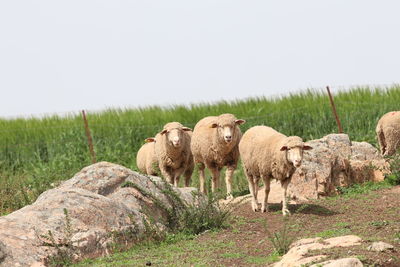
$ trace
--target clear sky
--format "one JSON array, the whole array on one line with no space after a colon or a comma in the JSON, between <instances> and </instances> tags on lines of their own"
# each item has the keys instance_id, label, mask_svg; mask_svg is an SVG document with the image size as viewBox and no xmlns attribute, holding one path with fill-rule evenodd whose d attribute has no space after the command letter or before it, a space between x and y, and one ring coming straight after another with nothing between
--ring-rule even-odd
<instances>
[{"instance_id":1,"label":"clear sky","mask_svg":"<svg viewBox=\"0 0 400 267\"><path fill-rule=\"evenodd\" d=\"M319 88L327 85L348 87L352 85L399 83L400 79L400 0L303 0L261 1L243 0L181 0L104 1L96 0L41 0L29 1L1 0L0 5L0 117L71 111L83 109L97 110L109 107L133 107L154 104L162 105L236 99L253 96L282 94L312 87Z\"/></svg>"}]
</instances>

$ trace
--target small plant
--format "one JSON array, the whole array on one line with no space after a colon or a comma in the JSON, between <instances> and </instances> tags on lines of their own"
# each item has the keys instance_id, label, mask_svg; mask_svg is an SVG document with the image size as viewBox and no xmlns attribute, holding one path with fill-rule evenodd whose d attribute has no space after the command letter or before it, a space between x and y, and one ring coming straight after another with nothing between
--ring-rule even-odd
<instances>
[{"instance_id":1,"label":"small plant","mask_svg":"<svg viewBox=\"0 0 400 267\"><path fill-rule=\"evenodd\" d=\"M399 231L395 233L394 236L395 242L396 240L399 244L400 242L400 231Z\"/></svg>"},{"instance_id":2,"label":"small plant","mask_svg":"<svg viewBox=\"0 0 400 267\"><path fill-rule=\"evenodd\" d=\"M179 218L181 231L194 235L201 233L207 230L217 229L224 228L228 227L228 221L230 220L232 212L232 206L221 206L219 203L219 198L216 194L209 193L207 198L204 199L204 197L198 193L194 193L193 196L195 199L194 204L188 205L184 210Z\"/></svg>"},{"instance_id":3,"label":"small plant","mask_svg":"<svg viewBox=\"0 0 400 267\"><path fill-rule=\"evenodd\" d=\"M389 225L389 222L385 220L381 221L376 221L370 222L370 226L371 225L377 228L378 229L379 229L385 226Z\"/></svg>"},{"instance_id":4,"label":"small plant","mask_svg":"<svg viewBox=\"0 0 400 267\"><path fill-rule=\"evenodd\" d=\"M76 249L73 245L72 240L72 236L73 234L71 220L68 213L67 209L64 208L63 210L65 217L64 231L62 239L56 240L51 230L49 230L47 234L40 235L44 246L48 246L56 248L56 253L52 256L47 259L47 263L51 266L67 266L72 264L74 254L76 253Z\"/></svg>"},{"instance_id":5,"label":"small plant","mask_svg":"<svg viewBox=\"0 0 400 267\"><path fill-rule=\"evenodd\" d=\"M390 173L385 175L385 179L389 184L394 185L399 185L400 183L400 151L397 152L397 153L392 156L388 157L389 161L389 166L390 164L389 170L390 168Z\"/></svg>"},{"instance_id":6,"label":"small plant","mask_svg":"<svg viewBox=\"0 0 400 267\"><path fill-rule=\"evenodd\" d=\"M372 191L378 190L384 188L390 187L386 181L380 182L375 182L370 181L360 184L354 184L348 187L338 187L336 188L339 194L344 196L347 197L351 197L359 195L368 193Z\"/></svg>"},{"instance_id":7,"label":"small plant","mask_svg":"<svg viewBox=\"0 0 400 267\"><path fill-rule=\"evenodd\" d=\"M164 195L167 199L170 205L167 205L150 192L131 182L127 182L122 185L122 187L132 187L136 189L145 196L151 199L156 206L162 210L165 215L162 223L166 226L170 233L177 233L182 232L188 235L196 235L205 231L208 230L224 228L228 226L228 222L231 217L233 206L226 206L222 207L219 203L220 196L210 193L209 193L207 198L197 192L193 192L193 203L189 204L185 202L169 183L164 182L161 184L157 183L150 179L153 183ZM150 227L145 231L153 232L157 232L157 229L150 229L155 223L149 211L143 210L149 219L146 227ZM162 240L164 237L160 237Z\"/></svg>"},{"instance_id":8,"label":"small plant","mask_svg":"<svg viewBox=\"0 0 400 267\"><path fill-rule=\"evenodd\" d=\"M280 256L284 255L285 254L289 251L290 246L293 242L294 241L294 237L290 235L289 226L289 219L284 217L283 221L283 225L282 230L275 232L272 234L268 229L266 224L265 223L265 227L268 237L272 244L276 253Z\"/></svg>"}]
</instances>

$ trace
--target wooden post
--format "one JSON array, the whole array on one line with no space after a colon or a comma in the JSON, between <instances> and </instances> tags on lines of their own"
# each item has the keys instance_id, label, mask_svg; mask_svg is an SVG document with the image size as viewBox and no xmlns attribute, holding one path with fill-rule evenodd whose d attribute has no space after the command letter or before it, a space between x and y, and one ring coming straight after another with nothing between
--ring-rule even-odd
<instances>
[{"instance_id":1,"label":"wooden post","mask_svg":"<svg viewBox=\"0 0 400 267\"><path fill-rule=\"evenodd\" d=\"M339 133L343 133L343 130L337 113L333 98L331 94L329 86L326 86L327 91L329 96L330 102L334 116L335 116L336 122L338 126L338 129Z\"/></svg>"},{"instance_id":2,"label":"wooden post","mask_svg":"<svg viewBox=\"0 0 400 267\"><path fill-rule=\"evenodd\" d=\"M96 156L94 150L92 138L90 131L90 129L88 125L88 120L87 122L86 114L84 110L82 110L82 114L84 122L85 130L88 141L89 149L91 154L92 162L92 163L96 163Z\"/></svg>"}]
</instances>

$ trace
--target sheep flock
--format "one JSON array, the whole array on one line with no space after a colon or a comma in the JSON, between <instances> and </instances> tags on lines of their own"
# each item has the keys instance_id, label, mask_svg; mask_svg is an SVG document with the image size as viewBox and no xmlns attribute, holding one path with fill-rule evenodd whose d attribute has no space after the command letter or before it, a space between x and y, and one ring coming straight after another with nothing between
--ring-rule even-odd
<instances>
[{"instance_id":1,"label":"sheep flock","mask_svg":"<svg viewBox=\"0 0 400 267\"><path fill-rule=\"evenodd\" d=\"M250 127L243 135L239 127L247 121L237 118L232 114L220 114L222 115L205 117L196 124L193 130L177 122L171 122L164 125L163 129L152 137L146 139L144 144L139 150L136 157L137 166L140 172L149 175L160 175L167 181L177 187L181 176L185 177L185 187L190 186L190 179L196 165L199 172L199 188L202 193L207 193L205 169L209 169L211 176L211 191L216 192L219 188L221 170L225 167L226 199L233 199L232 188L233 177L240 157L248 183L251 199L251 207L253 211L259 211L260 209L257 197L259 181L262 180L264 184L265 196L261 203L261 212L268 211L268 197L270 190L270 182L272 178L280 181L283 190L282 201L282 212L284 216L290 214L287 201L287 188L296 169L300 167L303 159L303 152L310 149L312 154L312 147L303 142L302 138L297 136L287 136L267 126L258 126ZM376 128L376 132L382 155L387 156L393 155L400 147L400 111L393 111L384 115L379 121Z\"/></svg>"}]
</instances>

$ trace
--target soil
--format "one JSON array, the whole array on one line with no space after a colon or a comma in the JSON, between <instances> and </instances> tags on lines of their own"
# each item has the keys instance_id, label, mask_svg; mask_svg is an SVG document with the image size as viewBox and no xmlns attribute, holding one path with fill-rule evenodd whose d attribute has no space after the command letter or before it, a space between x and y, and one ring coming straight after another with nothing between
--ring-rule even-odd
<instances>
[{"instance_id":1,"label":"soil","mask_svg":"<svg viewBox=\"0 0 400 267\"><path fill-rule=\"evenodd\" d=\"M198 242L206 243L215 240L234 243L230 252L234 255L230 257L227 251L215 251L213 257L216 265L229 266L260 266L269 265L265 262L248 263L249 257L259 258L271 255L274 250L273 244L268 237L272 237L276 233L282 233L285 224L288 233L285 239L299 240L297 239L320 236L324 238L353 234L361 237L364 241L362 245L356 247L332 249L324 252L331 259L346 257L358 257L365 266L400 266L400 186L387 189L383 189L363 194L317 200L304 203L290 204L291 216L283 217L280 211L281 203L270 203L270 209L268 213L253 212L249 202L238 204L234 211L232 226L215 234L206 233L197 238ZM367 247L374 241L383 241L396 247L393 251L377 252L368 251ZM234 256L236 252L247 257ZM280 198L276 195L270 199Z\"/></svg>"}]
</instances>

